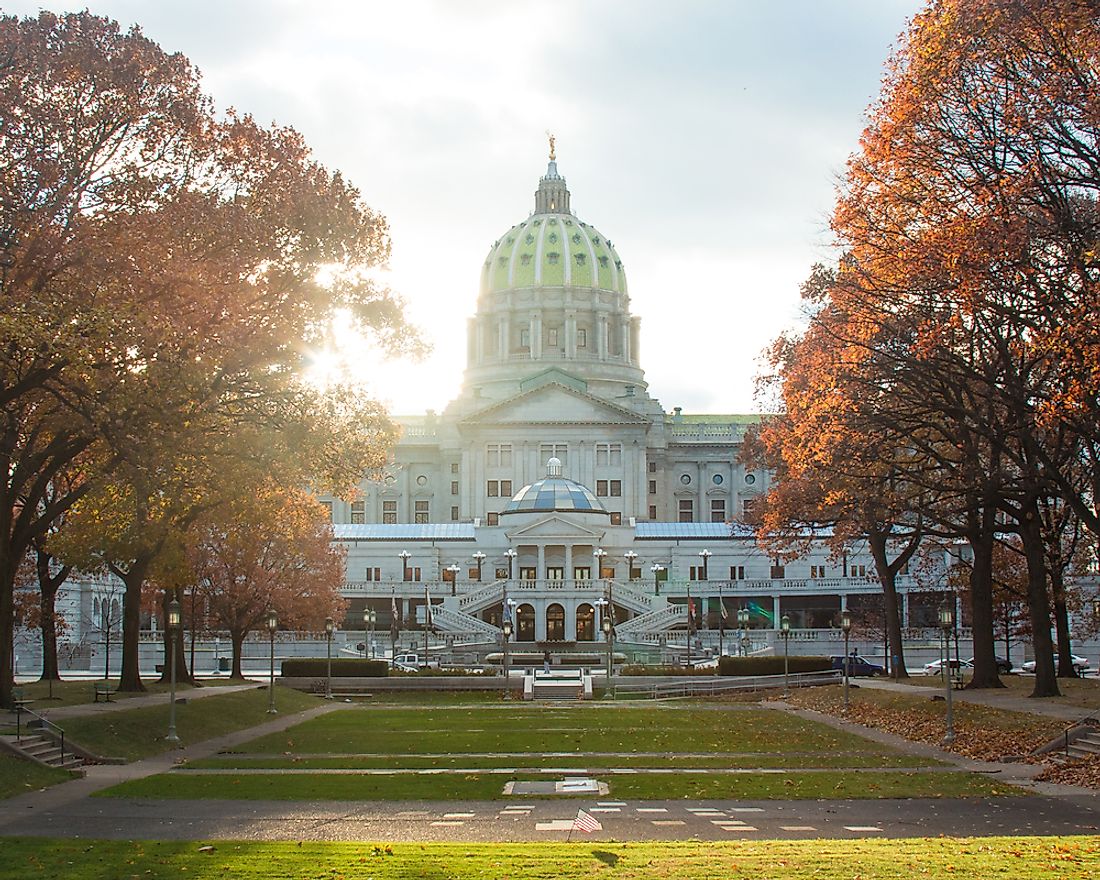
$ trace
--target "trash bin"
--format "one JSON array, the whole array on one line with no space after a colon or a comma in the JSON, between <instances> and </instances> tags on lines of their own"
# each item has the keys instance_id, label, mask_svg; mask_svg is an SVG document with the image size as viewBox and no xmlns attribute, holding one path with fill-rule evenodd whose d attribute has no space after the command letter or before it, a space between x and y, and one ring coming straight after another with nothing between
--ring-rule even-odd
<instances>
[{"instance_id":1,"label":"trash bin","mask_svg":"<svg viewBox=\"0 0 1100 880\"><path fill-rule=\"evenodd\" d=\"M230 671L230 657L218 657L218 670L221 672L226 672Z\"/></svg>"}]
</instances>

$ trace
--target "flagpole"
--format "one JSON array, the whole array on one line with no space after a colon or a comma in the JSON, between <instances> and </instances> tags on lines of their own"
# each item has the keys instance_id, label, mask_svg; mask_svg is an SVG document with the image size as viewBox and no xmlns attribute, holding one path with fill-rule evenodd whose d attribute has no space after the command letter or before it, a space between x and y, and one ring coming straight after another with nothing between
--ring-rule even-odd
<instances>
[{"instance_id":1,"label":"flagpole","mask_svg":"<svg viewBox=\"0 0 1100 880\"><path fill-rule=\"evenodd\" d=\"M719 658L721 658L724 652L724 633L725 609L721 582L719 582L719 600L720 604L719 617Z\"/></svg>"}]
</instances>

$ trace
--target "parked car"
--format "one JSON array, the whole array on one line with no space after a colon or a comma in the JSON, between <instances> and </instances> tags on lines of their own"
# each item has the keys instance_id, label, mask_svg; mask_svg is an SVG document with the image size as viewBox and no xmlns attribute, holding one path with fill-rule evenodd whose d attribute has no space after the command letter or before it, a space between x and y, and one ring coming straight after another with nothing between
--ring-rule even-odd
<instances>
[{"instance_id":1,"label":"parked car","mask_svg":"<svg viewBox=\"0 0 1100 880\"><path fill-rule=\"evenodd\" d=\"M995 661L998 674L1009 674L1013 672L1014 666L1010 660L996 656ZM972 657L966 662L972 666L974 663L974 658Z\"/></svg>"},{"instance_id":2,"label":"parked car","mask_svg":"<svg viewBox=\"0 0 1100 880\"><path fill-rule=\"evenodd\" d=\"M1075 655L1071 655L1073 666L1075 670L1078 674L1082 674L1090 665L1087 659ZM1031 660L1024 663L1021 668L1024 672L1033 674L1035 670L1035 661ZM1054 658L1055 669L1057 669L1059 661L1059 656L1055 653Z\"/></svg>"},{"instance_id":3,"label":"parked car","mask_svg":"<svg viewBox=\"0 0 1100 880\"><path fill-rule=\"evenodd\" d=\"M925 675L941 675L944 664L942 658L929 663L924 666L923 671ZM973 664L971 660L957 660L952 658L949 663L949 668L954 672L961 670L969 670L973 668Z\"/></svg>"},{"instance_id":4,"label":"parked car","mask_svg":"<svg viewBox=\"0 0 1100 880\"><path fill-rule=\"evenodd\" d=\"M850 676L875 676L884 674L884 666L872 663L859 655L853 654L848 659ZM831 656L831 668L842 671L845 667L845 656Z\"/></svg>"}]
</instances>

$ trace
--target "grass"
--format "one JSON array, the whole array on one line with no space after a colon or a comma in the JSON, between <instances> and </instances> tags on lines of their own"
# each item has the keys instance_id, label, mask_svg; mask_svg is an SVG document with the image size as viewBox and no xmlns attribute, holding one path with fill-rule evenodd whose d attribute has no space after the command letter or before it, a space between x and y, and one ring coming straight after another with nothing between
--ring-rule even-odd
<instances>
[{"instance_id":1,"label":"grass","mask_svg":"<svg viewBox=\"0 0 1100 880\"><path fill-rule=\"evenodd\" d=\"M94 685L103 685L103 679L90 680L91 679L54 681L52 685L53 699L49 698L51 687L50 682L36 681L16 684L16 689L22 691L25 698L35 700L31 708L38 711L67 706L81 705L94 702ZM136 693L117 693L112 695L112 701L122 701L135 697L148 696L149 694L168 693L170 686L159 682L158 678L152 678L143 682L147 691ZM231 680L227 677L219 679L202 679L202 687L247 684L240 679ZM177 691L185 695L193 687L182 683L177 685ZM114 679L109 683L113 689L118 686L118 679Z\"/></svg>"},{"instance_id":2,"label":"grass","mask_svg":"<svg viewBox=\"0 0 1100 880\"><path fill-rule=\"evenodd\" d=\"M1014 880L1076 880L1095 877L1100 859L1100 839L1093 837L974 838L645 843L592 842L512 844L441 844L220 842L203 854L195 842L54 840L4 839L4 858L0 865L0 880L21 880L28 877L64 877L68 880L107 880L123 876L159 880L184 877L200 880L288 880L292 878L340 878L346 880L407 880L414 878L447 878L451 880L585 880L597 876L627 880L712 880L716 878L768 878L772 880L903 880L954 877L1010 877Z\"/></svg>"},{"instance_id":3,"label":"grass","mask_svg":"<svg viewBox=\"0 0 1100 880\"><path fill-rule=\"evenodd\" d=\"M39 790L73 778L68 771L50 768L0 752L0 800L31 791Z\"/></svg>"},{"instance_id":4,"label":"grass","mask_svg":"<svg viewBox=\"0 0 1100 880\"><path fill-rule=\"evenodd\" d=\"M764 709L725 709L598 705L561 708L518 706L507 708L456 708L427 712L414 709L373 709L332 713L248 743L239 750L248 753L311 755L320 754L391 755L398 743L401 755L560 753L590 754L602 752L724 755L730 758L765 754L790 756L800 766L818 766L814 761L843 755L847 761L881 758L888 767L897 757L897 752L864 739L790 714Z\"/></svg>"},{"instance_id":5,"label":"grass","mask_svg":"<svg viewBox=\"0 0 1100 880\"><path fill-rule=\"evenodd\" d=\"M850 773L844 770L809 773L789 772L770 774L703 774L699 773L639 774L594 777L609 784L611 797L639 800L708 799L772 800L921 797L980 797L1024 794L1021 790L992 781L981 775L950 772L919 773L907 772ZM123 783L98 794L104 797L292 801L327 801L502 800L506 781L525 778L525 774L412 774L358 775L194 774L175 772Z\"/></svg>"},{"instance_id":6,"label":"grass","mask_svg":"<svg viewBox=\"0 0 1100 880\"><path fill-rule=\"evenodd\" d=\"M98 755L134 760L167 751L170 745L164 741L169 719L169 705L165 704L131 709L120 709L104 714L65 719L63 723L67 738ZM267 689L254 688L247 690L208 696L176 707L177 732L184 745L194 743L260 724L271 719L266 713L269 697ZM319 705L316 697L286 688L279 688L276 693L276 702L280 712L292 713Z\"/></svg>"},{"instance_id":7,"label":"grass","mask_svg":"<svg viewBox=\"0 0 1100 880\"><path fill-rule=\"evenodd\" d=\"M1094 710L1100 708L1100 679L1095 678L1077 679L1060 679L1056 680L1062 696L1050 698L1037 698L1036 702L1041 704L1049 701L1056 705L1072 706L1082 709L1082 714L1089 709ZM992 692L1005 694L1015 698L1030 696L1034 688L1034 677L1029 675L1000 675L1000 681L1005 685L1004 689ZM943 680L937 676L914 675L903 682L913 686L943 689ZM989 693L986 691L979 691L976 693ZM966 691L960 694L965 697Z\"/></svg>"}]
</instances>

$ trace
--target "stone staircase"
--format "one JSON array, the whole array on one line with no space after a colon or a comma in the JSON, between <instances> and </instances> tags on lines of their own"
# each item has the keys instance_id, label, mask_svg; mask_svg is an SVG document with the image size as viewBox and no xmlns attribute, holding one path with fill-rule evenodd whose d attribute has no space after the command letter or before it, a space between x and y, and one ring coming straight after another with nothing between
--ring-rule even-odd
<instances>
[{"instance_id":1,"label":"stone staircase","mask_svg":"<svg viewBox=\"0 0 1100 880\"><path fill-rule=\"evenodd\" d=\"M19 756L47 766L75 771L79 771L84 765L84 760L69 749L62 747L62 742L41 731L31 731L20 736L4 736L3 739L8 749Z\"/></svg>"},{"instance_id":2,"label":"stone staircase","mask_svg":"<svg viewBox=\"0 0 1100 880\"><path fill-rule=\"evenodd\" d=\"M1046 745L1037 750L1036 754L1056 763L1062 763L1100 755L1100 720L1090 716L1069 727L1059 736Z\"/></svg>"},{"instance_id":3,"label":"stone staircase","mask_svg":"<svg viewBox=\"0 0 1100 880\"><path fill-rule=\"evenodd\" d=\"M671 605L667 605L659 609L645 613L626 621L616 624L616 633L618 638L626 640L647 633L667 631L677 626L684 626L687 619L687 611L685 605Z\"/></svg>"},{"instance_id":4,"label":"stone staircase","mask_svg":"<svg viewBox=\"0 0 1100 880\"><path fill-rule=\"evenodd\" d=\"M583 670L564 669L547 672L536 669L533 675L525 676L524 691L524 698L528 700L574 700L591 699L592 693L591 676Z\"/></svg>"}]
</instances>

